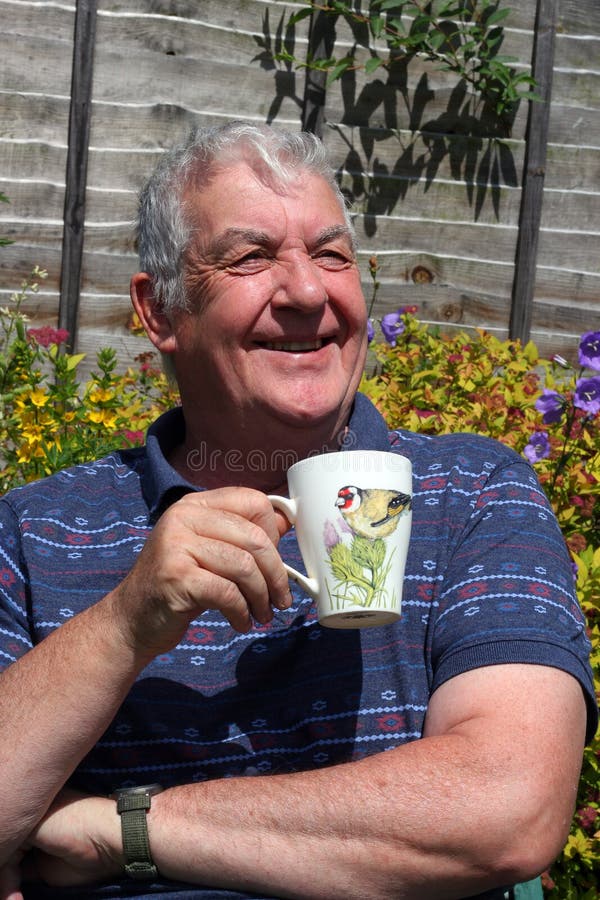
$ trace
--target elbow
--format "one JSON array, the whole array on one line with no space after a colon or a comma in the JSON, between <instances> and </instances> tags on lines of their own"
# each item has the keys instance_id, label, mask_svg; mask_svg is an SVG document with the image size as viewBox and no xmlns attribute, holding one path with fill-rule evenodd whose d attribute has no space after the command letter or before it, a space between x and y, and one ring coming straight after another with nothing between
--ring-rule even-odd
<instances>
[{"instance_id":1,"label":"elbow","mask_svg":"<svg viewBox=\"0 0 600 900\"><path fill-rule=\"evenodd\" d=\"M519 816L518 820L513 822L510 832L505 834L505 840L496 846L499 851L493 860L489 860L490 874L494 883L508 885L521 883L534 879L552 865L564 847L568 837L572 817L556 810L553 817L551 811L541 811L538 807L537 814L526 817Z\"/></svg>"}]
</instances>

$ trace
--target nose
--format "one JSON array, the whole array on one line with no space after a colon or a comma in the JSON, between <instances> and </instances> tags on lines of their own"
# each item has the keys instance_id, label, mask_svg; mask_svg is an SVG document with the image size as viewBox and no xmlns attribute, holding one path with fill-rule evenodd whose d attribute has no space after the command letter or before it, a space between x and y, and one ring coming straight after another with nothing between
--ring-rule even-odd
<instances>
[{"instance_id":1,"label":"nose","mask_svg":"<svg viewBox=\"0 0 600 900\"><path fill-rule=\"evenodd\" d=\"M298 254L278 266L273 288L272 305L278 308L296 308L308 312L312 312L321 308L328 300L327 291L322 277L323 271L308 254Z\"/></svg>"}]
</instances>

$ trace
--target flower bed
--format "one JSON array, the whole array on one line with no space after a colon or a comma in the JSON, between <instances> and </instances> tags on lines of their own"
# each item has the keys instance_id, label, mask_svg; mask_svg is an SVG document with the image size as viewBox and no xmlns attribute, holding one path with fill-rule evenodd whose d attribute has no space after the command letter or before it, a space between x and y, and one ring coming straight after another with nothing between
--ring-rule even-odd
<instances>
[{"instance_id":1,"label":"flower bed","mask_svg":"<svg viewBox=\"0 0 600 900\"><path fill-rule=\"evenodd\" d=\"M600 693L600 331L585 333L579 344L577 369L558 356L551 360L541 359L533 342L524 347L513 341L502 341L483 331L446 335L417 321L414 306L384 316L380 327L384 340L375 341L375 326L371 323L372 351L378 365L375 375L363 378L361 388L374 401L390 425L427 433L477 432L498 439L529 459L553 506L572 555L579 599L587 619L596 688ZM576 812L564 852L543 879L545 895L556 900L597 900L600 876L600 736L585 751Z\"/></svg>"},{"instance_id":2,"label":"flower bed","mask_svg":"<svg viewBox=\"0 0 600 900\"><path fill-rule=\"evenodd\" d=\"M497 438L525 455L533 465L557 515L576 567L578 596L587 617L596 687L600 688L600 332L589 332L580 339L578 369L561 359L541 360L535 346L500 340L482 331L445 335L418 322L413 306L384 316L380 326L384 340L374 340L375 326L370 322L371 347L379 368L375 375L363 378L362 389L377 405L392 428L398 426L427 433L475 432ZM97 354L98 369L85 384L77 375L82 356L65 353L61 348L68 334L52 327L29 328L23 306L45 273L37 269L0 313L0 493L70 465L101 456L115 448L141 443L148 423L178 400L150 352L137 358L137 368L118 375L114 350L104 349ZM600 869L600 742L598 737L585 754L575 817L565 850L543 881L547 896L556 900L596 900ZM375 277L376 260L370 264Z\"/></svg>"}]
</instances>

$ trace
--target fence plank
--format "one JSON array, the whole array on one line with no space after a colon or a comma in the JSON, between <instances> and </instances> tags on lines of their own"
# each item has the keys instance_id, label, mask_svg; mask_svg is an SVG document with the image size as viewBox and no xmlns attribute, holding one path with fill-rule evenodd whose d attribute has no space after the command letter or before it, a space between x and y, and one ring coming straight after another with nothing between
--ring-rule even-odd
<instances>
[{"instance_id":1,"label":"fence plank","mask_svg":"<svg viewBox=\"0 0 600 900\"><path fill-rule=\"evenodd\" d=\"M558 4L558 0L538 0L533 57L533 74L541 100L530 104L522 198L522 211L515 260L515 270L509 330L510 337L526 343L530 336L533 296L534 292L538 241L544 185L554 56L554 41Z\"/></svg>"},{"instance_id":2,"label":"fence plank","mask_svg":"<svg viewBox=\"0 0 600 900\"><path fill-rule=\"evenodd\" d=\"M73 65L64 212L63 249L61 272L61 287L58 316L59 327L64 328L69 332L71 349L76 340L78 308L83 248L85 213L85 197L87 178L87 162L90 126L95 32L97 0L78 0L76 10L73 55Z\"/></svg>"}]
</instances>

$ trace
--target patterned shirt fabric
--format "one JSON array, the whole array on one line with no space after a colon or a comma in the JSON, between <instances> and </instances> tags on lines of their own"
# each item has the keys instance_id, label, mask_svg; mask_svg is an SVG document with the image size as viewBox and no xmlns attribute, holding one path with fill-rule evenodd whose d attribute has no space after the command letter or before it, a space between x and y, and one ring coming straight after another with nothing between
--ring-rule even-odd
<instances>
[{"instance_id":1,"label":"patterned shirt fabric","mask_svg":"<svg viewBox=\"0 0 600 900\"><path fill-rule=\"evenodd\" d=\"M344 441L345 449L382 449L411 458L413 469L413 524L403 590L402 617L395 625L357 630L326 629L318 624L313 602L292 582L293 608L275 612L273 622L239 635L220 614L208 610L191 623L179 646L153 660L142 672L109 728L76 770L71 785L94 794L108 794L118 787L157 781L166 786L231 776L294 772L358 759L421 738L429 697L446 680L476 667L513 662L549 665L568 671L580 682L588 703L588 740L596 730L597 712L584 619L576 600L571 563L557 522L529 464L508 448L488 438L462 434L434 437L389 429L371 403L359 393ZM192 488L166 462L171 449L182 441L186 427L179 408L163 415L149 430L146 447L119 452L11 491L0 502L0 669L8 666L60 625L114 588L131 568L161 512ZM172 891L170 897L226 898L241 895L201 888L183 891L163 881L152 889L128 884L88 892L87 897L148 896ZM304 572L293 529L282 538L279 549L284 561ZM46 896L42 888L30 888L25 899ZM504 895L488 891L486 898Z\"/></svg>"}]
</instances>

